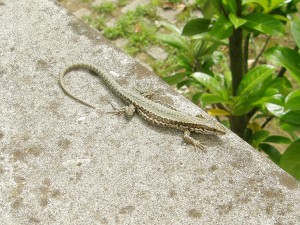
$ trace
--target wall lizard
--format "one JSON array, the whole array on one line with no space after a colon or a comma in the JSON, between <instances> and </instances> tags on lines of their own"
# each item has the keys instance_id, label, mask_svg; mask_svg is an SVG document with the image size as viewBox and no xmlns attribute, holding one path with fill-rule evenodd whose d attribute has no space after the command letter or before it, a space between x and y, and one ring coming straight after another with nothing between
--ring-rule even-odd
<instances>
[{"instance_id":1,"label":"wall lizard","mask_svg":"<svg viewBox=\"0 0 300 225\"><path fill-rule=\"evenodd\" d=\"M128 117L132 116L136 112L144 119L156 125L177 129L184 132L183 137L186 143L191 144L201 149L205 149L202 143L194 139L190 135L191 132L203 134L211 134L220 135L225 134L225 128L219 122L208 120L203 117L186 114L151 100L142 94L139 94L129 90L125 89L111 77L109 73L106 71L88 64L78 63L80 64L74 64L68 67L60 74L59 83L64 92L72 98L85 105L95 109L95 107L72 95L63 82L63 79L66 74L73 70L80 69L90 70L102 78L106 85L128 105L121 108L114 113L119 115L124 114Z\"/></svg>"}]
</instances>

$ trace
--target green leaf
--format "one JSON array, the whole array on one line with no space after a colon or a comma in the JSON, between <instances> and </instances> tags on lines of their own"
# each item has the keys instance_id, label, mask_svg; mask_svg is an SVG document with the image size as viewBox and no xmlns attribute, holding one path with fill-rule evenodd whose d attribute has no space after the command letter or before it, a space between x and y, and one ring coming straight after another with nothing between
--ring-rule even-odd
<instances>
[{"instance_id":1,"label":"green leaf","mask_svg":"<svg viewBox=\"0 0 300 225\"><path fill-rule=\"evenodd\" d=\"M184 27L182 33L183 36L190 36L203 33L208 31L209 30L210 20L202 18L195 18L197 19L193 19L187 22Z\"/></svg>"},{"instance_id":2,"label":"green leaf","mask_svg":"<svg viewBox=\"0 0 300 225\"><path fill-rule=\"evenodd\" d=\"M300 112L299 110L297 111L289 111L285 113L281 116L280 117L281 120L287 123L289 123L296 126L300 126Z\"/></svg>"},{"instance_id":3,"label":"green leaf","mask_svg":"<svg viewBox=\"0 0 300 225\"><path fill-rule=\"evenodd\" d=\"M202 0L197 2L199 4L200 4L201 11L203 14L204 18L209 19L211 19L215 14L219 15L221 11L222 4L222 0Z\"/></svg>"},{"instance_id":4,"label":"green leaf","mask_svg":"<svg viewBox=\"0 0 300 225\"><path fill-rule=\"evenodd\" d=\"M247 22L247 20L237 17L235 14L230 13L229 15L229 19L234 26L235 28L236 29L241 26Z\"/></svg>"},{"instance_id":5,"label":"green leaf","mask_svg":"<svg viewBox=\"0 0 300 225\"><path fill-rule=\"evenodd\" d=\"M298 90L291 92L286 98L285 103L285 107L286 109L295 110L300 110L300 90Z\"/></svg>"},{"instance_id":6,"label":"green leaf","mask_svg":"<svg viewBox=\"0 0 300 225\"><path fill-rule=\"evenodd\" d=\"M226 1L227 7L228 9L230 14L236 14L237 10L237 5L236 1L228 0Z\"/></svg>"},{"instance_id":7,"label":"green leaf","mask_svg":"<svg viewBox=\"0 0 300 225\"><path fill-rule=\"evenodd\" d=\"M259 149L263 150L270 158L271 160L277 164L279 164L281 157L281 155L279 151L273 146L269 144L263 143L262 142L259 146Z\"/></svg>"},{"instance_id":8,"label":"green leaf","mask_svg":"<svg viewBox=\"0 0 300 225\"><path fill-rule=\"evenodd\" d=\"M300 180L300 139L299 139L295 141L286 149L282 156L279 164L281 167L292 175L299 180Z\"/></svg>"},{"instance_id":9,"label":"green leaf","mask_svg":"<svg viewBox=\"0 0 300 225\"><path fill-rule=\"evenodd\" d=\"M285 47L275 47L268 49L264 54L264 55L267 59L280 66L284 66L289 71L296 81L300 84L300 54L297 52L289 48Z\"/></svg>"},{"instance_id":10,"label":"green leaf","mask_svg":"<svg viewBox=\"0 0 300 225\"><path fill-rule=\"evenodd\" d=\"M191 73L191 77L195 79L196 81L200 83L206 87L213 93L218 94L218 95L224 97L226 100L227 98L227 91L220 82L213 77L204 73L200 72L196 72L192 74Z\"/></svg>"},{"instance_id":11,"label":"green leaf","mask_svg":"<svg viewBox=\"0 0 300 225\"><path fill-rule=\"evenodd\" d=\"M285 30L284 27L280 21L279 21L271 15L267 14L259 13L253 13L246 15L242 18L248 21L241 27L252 32L253 30L256 31L267 34L272 35L283 35Z\"/></svg>"},{"instance_id":12,"label":"green leaf","mask_svg":"<svg viewBox=\"0 0 300 225\"><path fill-rule=\"evenodd\" d=\"M285 111L284 106L283 106L276 104L272 103L268 103L267 102L266 107L270 113L271 112L274 115L278 117L282 116L283 114L284 116Z\"/></svg>"},{"instance_id":13,"label":"green leaf","mask_svg":"<svg viewBox=\"0 0 300 225\"><path fill-rule=\"evenodd\" d=\"M205 93L201 95L201 102L203 107L204 107L210 104L218 103L222 103L226 101L225 99L220 96L215 94Z\"/></svg>"},{"instance_id":14,"label":"green leaf","mask_svg":"<svg viewBox=\"0 0 300 225\"><path fill-rule=\"evenodd\" d=\"M160 24L168 30L173 32L179 35L181 34L181 30L174 25L166 22L161 22Z\"/></svg>"},{"instance_id":15,"label":"green leaf","mask_svg":"<svg viewBox=\"0 0 300 225\"><path fill-rule=\"evenodd\" d=\"M243 0L243 5L246 4L256 3L262 7L264 12L270 12L270 11L283 5L286 3L290 2L291 0L260 0Z\"/></svg>"},{"instance_id":16,"label":"green leaf","mask_svg":"<svg viewBox=\"0 0 300 225\"><path fill-rule=\"evenodd\" d=\"M168 84L172 85L176 84L183 80L186 76L186 74L184 73L177 73L177 74L163 78L165 82L166 81Z\"/></svg>"},{"instance_id":17,"label":"green leaf","mask_svg":"<svg viewBox=\"0 0 300 225\"><path fill-rule=\"evenodd\" d=\"M202 92L198 92L192 96L192 102L196 104L197 104L200 98L203 93Z\"/></svg>"},{"instance_id":18,"label":"green leaf","mask_svg":"<svg viewBox=\"0 0 300 225\"><path fill-rule=\"evenodd\" d=\"M229 37L232 35L234 28L232 24L229 20L227 20L225 16L220 16L213 26L212 30L209 33L213 38L217 40L221 40Z\"/></svg>"},{"instance_id":19,"label":"green leaf","mask_svg":"<svg viewBox=\"0 0 300 225\"><path fill-rule=\"evenodd\" d=\"M294 133L300 129L300 127L299 126L295 126L284 122L282 121L280 121L279 126L280 124L280 128L288 133L293 139L297 139L298 138L296 134Z\"/></svg>"},{"instance_id":20,"label":"green leaf","mask_svg":"<svg viewBox=\"0 0 300 225\"><path fill-rule=\"evenodd\" d=\"M264 10L265 11L267 11L269 8L269 0L243 0L243 5L246 4L255 3L261 6Z\"/></svg>"},{"instance_id":21,"label":"green leaf","mask_svg":"<svg viewBox=\"0 0 300 225\"><path fill-rule=\"evenodd\" d=\"M298 47L300 48L300 19L299 19L296 17L295 17L291 24L291 32L294 39Z\"/></svg>"},{"instance_id":22,"label":"green leaf","mask_svg":"<svg viewBox=\"0 0 300 225\"><path fill-rule=\"evenodd\" d=\"M175 36L174 35L166 34L158 34L156 37L160 40L173 47L177 48L179 50L188 50L189 48L188 44L185 42L184 38Z\"/></svg>"},{"instance_id":23,"label":"green leaf","mask_svg":"<svg viewBox=\"0 0 300 225\"><path fill-rule=\"evenodd\" d=\"M270 10L272 10L279 7L283 6L283 5L288 3L292 0L271 0L270 3Z\"/></svg>"},{"instance_id":24,"label":"green leaf","mask_svg":"<svg viewBox=\"0 0 300 225\"><path fill-rule=\"evenodd\" d=\"M259 130L259 131L253 134L249 141L255 148L257 146L262 142L269 136L269 132L265 130Z\"/></svg>"},{"instance_id":25,"label":"green leaf","mask_svg":"<svg viewBox=\"0 0 300 225\"><path fill-rule=\"evenodd\" d=\"M262 66L258 66L253 69L249 70L245 75L240 83L237 91L237 95L239 96L243 95L247 95L254 92L257 92L258 89L261 89L264 82L264 81L273 76L274 68L264 65L260 65Z\"/></svg>"},{"instance_id":26,"label":"green leaf","mask_svg":"<svg viewBox=\"0 0 300 225\"><path fill-rule=\"evenodd\" d=\"M291 142L292 141L288 138L283 136L277 135L273 135L268 137L264 140L264 142L279 143L286 144L290 144Z\"/></svg>"},{"instance_id":27,"label":"green leaf","mask_svg":"<svg viewBox=\"0 0 300 225\"><path fill-rule=\"evenodd\" d=\"M193 84L195 82L193 80L189 79L185 80L184 80L178 83L177 83L176 87L178 88L176 89L179 89L184 86L188 86L187 87Z\"/></svg>"}]
</instances>

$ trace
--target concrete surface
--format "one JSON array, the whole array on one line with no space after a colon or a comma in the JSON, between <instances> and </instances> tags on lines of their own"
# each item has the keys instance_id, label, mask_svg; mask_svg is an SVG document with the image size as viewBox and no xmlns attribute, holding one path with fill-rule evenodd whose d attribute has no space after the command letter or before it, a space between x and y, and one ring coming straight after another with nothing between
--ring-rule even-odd
<instances>
[{"instance_id":1,"label":"concrete surface","mask_svg":"<svg viewBox=\"0 0 300 225\"><path fill-rule=\"evenodd\" d=\"M230 132L222 137L196 135L197 139L205 141L207 152L198 151L182 142L182 133L175 130L153 127L137 116L129 120L107 114L112 108L107 100L119 105L122 104L98 78L81 71L72 72L66 79L74 93L97 106L97 110L90 109L76 102L64 95L57 83L59 74L67 65L80 61L88 62L107 69L125 88L154 89L160 99L183 111L194 114L203 113L200 109L173 91L164 83L138 62L118 50L100 36L98 32L88 27L52 0L0 0L0 109L0 224L10 225L41 224L202 224L300 224L300 195L299 184L291 177Z\"/></svg>"}]
</instances>

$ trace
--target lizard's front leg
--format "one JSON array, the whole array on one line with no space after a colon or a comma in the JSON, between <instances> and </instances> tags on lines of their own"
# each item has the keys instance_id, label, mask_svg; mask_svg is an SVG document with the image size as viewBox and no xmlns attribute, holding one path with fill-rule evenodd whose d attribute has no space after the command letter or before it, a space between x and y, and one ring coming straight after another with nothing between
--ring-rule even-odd
<instances>
[{"instance_id":1,"label":"lizard's front leg","mask_svg":"<svg viewBox=\"0 0 300 225\"><path fill-rule=\"evenodd\" d=\"M119 116L125 114L126 117L132 117L135 111L135 106L132 104L128 105L130 106L125 106L121 108L119 108L119 109L115 107L115 106L110 103L113 107L116 110L112 112L108 112Z\"/></svg>"},{"instance_id":2,"label":"lizard's front leg","mask_svg":"<svg viewBox=\"0 0 300 225\"><path fill-rule=\"evenodd\" d=\"M194 139L190 136L190 131L188 130L187 129L184 133L183 138L186 143L194 145L195 148L198 148L202 150L206 150L205 149L201 142L198 141Z\"/></svg>"}]
</instances>

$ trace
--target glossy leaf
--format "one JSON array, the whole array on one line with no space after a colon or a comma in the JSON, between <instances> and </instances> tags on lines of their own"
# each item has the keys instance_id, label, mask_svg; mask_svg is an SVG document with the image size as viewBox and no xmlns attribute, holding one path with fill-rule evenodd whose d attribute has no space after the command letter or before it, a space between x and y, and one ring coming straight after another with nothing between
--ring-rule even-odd
<instances>
[{"instance_id":1,"label":"glossy leaf","mask_svg":"<svg viewBox=\"0 0 300 225\"><path fill-rule=\"evenodd\" d=\"M227 92L225 88L225 87L221 86L223 85L213 77L208 75L204 73L199 72L195 72L190 76L200 83L206 87L210 90L210 92L217 94L225 98L227 98Z\"/></svg>"},{"instance_id":2,"label":"glossy leaf","mask_svg":"<svg viewBox=\"0 0 300 225\"><path fill-rule=\"evenodd\" d=\"M247 22L247 20L237 17L235 14L230 13L228 19L229 17L229 19L234 26L235 28L236 29L241 26Z\"/></svg>"},{"instance_id":3,"label":"glossy leaf","mask_svg":"<svg viewBox=\"0 0 300 225\"><path fill-rule=\"evenodd\" d=\"M258 106L259 101L268 99L264 97L269 97L270 94L268 88L271 81L273 77L273 68L267 66L261 65L263 66L258 66L248 72L243 78L239 86L237 91L237 95L235 99L235 102L232 107L232 114L237 115L242 115L248 112L256 106ZM265 105L265 102L261 103Z\"/></svg>"},{"instance_id":4,"label":"glossy leaf","mask_svg":"<svg viewBox=\"0 0 300 225\"><path fill-rule=\"evenodd\" d=\"M238 88L237 93L238 96L243 95L247 95L252 92L256 92L257 90L262 88L263 82L268 78L272 77L274 70L272 67L261 65L263 66L258 66L248 72L243 78Z\"/></svg>"},{"instance_id":5,"label":"glossy leaf","mask_svg":"<svg viewBox=\"0 0 300 225\"><path fill-rule=\"evenodd\" d=\"M286 98L285 108L287 109L294 110L300 110L300 90L296 90L296 91L291 92Z\"/></svg>"},{"instance_id":6,"label":"glossy leaf","mask_svg":"<svg viewBox=\"0 0 300 225\"><path fill-rule=\"evenodd\" d=\"M178 37L173 35L161 34L160 34L156 36L158 37L157 38L162 41L173 47L177 48L179 50L188 50L189 48L188 46L182 37Z\"/></svg>"},{"instance_id":7,"label":"glossy leaf","mask_svg":"<svg viewBox=\"0 0 300 225\"><path fill-rule=\"evenodd\" d=\"M294 39L298 47L300 48L300 19L296 17L295 17L291 24L291 32Z\"/></svg>"},{"instance_id":8,"label":"glossy leaf","mask_svg":"<svg viewBox=\"0 0 300 225\"><path fill-rule=\"evenodd\" d=\"M264 55L267 59L280 66L284 66L298 82L300 85L300 54L297 52L289 48L285 47L275 47L268 49L264 54Z\"/></svg>"},{"instance_id":9,"label":"glossy leaf","mask_svg":"<svg viewBox=\"0 0 300 225\"><path fill-rule=\"evenodd\" d=\"M190 36L203 33L208 31L209 30L210 20L202 18L195 18L197 19L193 19L187 22L184 27L182 33L183 36Z\"/></svg>"},{"instance_id":10,"label":"glossy leaf","mask_svg":"<svg viewBox=\"0 0 300 225\"><path fill-rule=\"evenodd\" d=\"M284 27L280 21L279 21L271 15L267 14L259 13L253 13L246 15L242 18L248 21L241 27L243 28L250 31L256 31L267 34L272 35L283 35L285 30Z\"/></svg>"},{"instance_id":11,"label":"glossy leaf","mask_svg":"<svg viewBox=\"0 0 300 225\"><path fill-rule=\"evenodd\" d=\"M267 102L266 107L270 113L271 112L274 116L280 117L280 116L284 115L285 111L284 106L272 103L268 103Z\"/></svg>"},{"instance_id":12,"label":"glossy leaf","mask_svg":"<svg viewBox=\"0 0 300 225\"><path fill-rule=\"evenodd\" d=\"M279 164L279 163L281 159L281 155L279 151L273 146L269 144L263 143L262 142L259 146L259 148L265 152L270 158L271 160L277 164Z\"/></svg>"},{"instance_id":13,"label":"glossy leaf","mask_svg":"<svg viewBox=\"0 0 300 225\"><path fill-rule=\"evenodd\" d=\"M225 16L220 16L216 22L213 26L212 29L209 33L213 38L217 40L221 40L229 37L232 35L234 28L231 22L224 17Z\"/></svg>"},{"instance_id":14,"label":"glossy leaf","mask_svg":"<svg viewBox=\"0 0 300 225\"><path fill-rule=\"evenodd\" d=\"M299 180L300 180L300 139L298 139L289 146L283 154L282 156L279 164L281 167L292 175Z\"/></svg>"},{"instance_id":15,"label":"glossy leaf","mask_svg":"<svg viewBox=\"0 0 300 225\"><path fill-rule=\"evenodd\" d=\"M264 141L264 142L279 143L287 144L291 143L291 140L288 138L283 136L275 135L271 135L273 136L268 136Z\"/></svg>"},{"instance_id":16,"label":"glossy leaf","mask_svg":"<svg viewBox=\"0 0 300 225\"><path fill-rule=\"evenodd\" d=\"M225 102L224 98L220 96L215 94L205 93L201 95L201 102L203 107L204 107L211 104L217 103L221 103Z\"/></svg>"}]
</instances>

